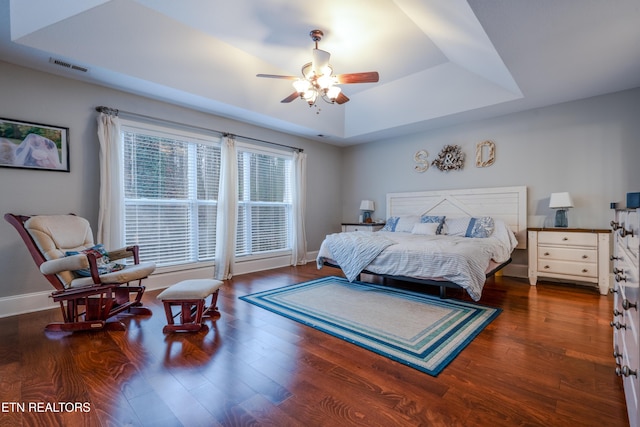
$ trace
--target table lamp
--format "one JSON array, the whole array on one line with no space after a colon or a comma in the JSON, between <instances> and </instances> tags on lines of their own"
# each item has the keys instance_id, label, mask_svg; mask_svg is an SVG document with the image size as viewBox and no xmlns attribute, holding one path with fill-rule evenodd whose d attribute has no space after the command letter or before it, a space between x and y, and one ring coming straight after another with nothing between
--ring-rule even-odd
<instances>
[{"instance_id":1,"label":"table lamp","mask_svg":"<svg viewBox=\"0 0 640 427\"><path fill-rule=\"evenodd\" d=\"M568 227L567 210L573 207L572 199L568 192L561 192L557 193L552 193L550 197L549 208L556 209L555 222L555 227Z\"/></svg>"},{"instance_id":2,"label":"table lamp","mask_svg":"<svg viewBox=\"0 0 640 427\"><path fill-rule=\"evenodd\" d=\"M370 200L363 200L361 201L360 210L363 211L363 222L366 223L371 223L372 221L371 216L371 212L375 211L374 210L374 202Z\"/></svg>"}]
</instances>

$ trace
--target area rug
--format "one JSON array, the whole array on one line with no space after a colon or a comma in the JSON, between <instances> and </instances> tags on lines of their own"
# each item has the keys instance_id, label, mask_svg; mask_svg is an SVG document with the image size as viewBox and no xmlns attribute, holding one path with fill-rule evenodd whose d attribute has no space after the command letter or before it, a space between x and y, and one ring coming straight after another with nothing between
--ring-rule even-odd
<instances>
[{"instance_id":1,"label":"area rug","mask_svg":"<svg viewBox=\"0 0 640 427\"><path fill-rule=\"evenodd\" d=\"M436 377L493 319L498 316L501 310L469 302L447 299L392 287L356 281L350 282L340 277L327 277L307 282L239 297L243 300L357 345Z\"/></svg>"}]
</instances>

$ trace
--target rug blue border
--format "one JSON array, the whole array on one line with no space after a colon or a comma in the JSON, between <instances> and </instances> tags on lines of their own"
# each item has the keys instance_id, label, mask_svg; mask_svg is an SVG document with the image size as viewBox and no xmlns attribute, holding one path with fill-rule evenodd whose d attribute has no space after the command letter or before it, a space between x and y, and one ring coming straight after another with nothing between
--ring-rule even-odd
<instances>
[{"instance_id":1,"label":"rug blue border","mask_svg":"<svg viewBox=\"0 0 640 427\"><path fill-rule=\"evenodd\" d=\"M259 298L263 298L271 294L276 294L291 289L307 286L312 284L329 280L347 281L344 277L334 276L329 276L258 292L238 297L239 299L296 322L315 329L400 363L435 377L465 349L502 311L502 309L472 302L448 299L443 300L439 297L409 290L359 281L351 282L394 293L409 295L415 298L432 302L443 302L447 304L470 307L474 309L489 310L493 311L485 320L476 326L475 330L471 332L441 361L432 370L393 355L384 352L363 343L354 340L314 323L277 310L270 306L260 302ZM313 316L306 312L301 314L307 317L316 319L320 322L340 328L341 326ZM391 348L396 347L380 340L367 336L372 341L381 342ZM478 311L473 314L474 318L481 315L483 311ZM443 337L437 343L441 343L448 338ZM354 331L355 335L365 335ZM297 310L289 308L292 312Z\"/></svg>"}]
</instances>

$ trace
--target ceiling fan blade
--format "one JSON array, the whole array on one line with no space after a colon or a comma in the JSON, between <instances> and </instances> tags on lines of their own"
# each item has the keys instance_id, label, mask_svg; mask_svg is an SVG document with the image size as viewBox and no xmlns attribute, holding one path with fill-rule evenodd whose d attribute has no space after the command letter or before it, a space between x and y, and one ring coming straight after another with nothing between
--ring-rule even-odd
<instances>
[{"instance_id":1,"label":"ceiling fan blade","mask_svg":"<svg viewBox=\"0 0 640 427\"><path fill-rule=\"evenodd\" d=\"M377 82L379 81L379 74L375 71L370 72L352 73L344 74L340 74L335 76L338 84L366 83Z\"/></svg>"},{"instance_id":2,"label":"ceiling fan blade","mask_svg":"<svg viewBox=\"0 0 640 427\"><path fill-rule=\"evenodd\" d=\"M338 104L343 104L349 101L350 100L344 93L340 92L340 93L336 99L335 102Z\"/></svg>"},{"instance_id":3,"label":"ceiling fan blade","mask_svg":"<svg viewBox=\"0 0 640 427\"><path fill-rule=\"evenodd\" d=\"M312 64L312 69L315 71L316 75L322 74L322 70L329 65L330 53L316 48L312 52L313 57Z\"/></svg>"},{"instance_id":4,"label":"ceiling fan blade","mask_svg":"<svg viewBox=\"0 0 640 427\"><path fill-rule=\"evenodd\" d=\"M282 100L281 103L289 103L296 99L299 95L298 92L293 92L292 94Z\"/></svg>"},{"instance_id":5,"label":"ceiling fan blade","mask_svg":"<svg viewBox=\"0 0 640 427\"><path fill-rule=\"evenodd\" d=\"M293 80L297 80L298 78L299 77L281 75L265 74L257 74L256 77L271 78L282 79Z\"/></svg>"}]
</instances>

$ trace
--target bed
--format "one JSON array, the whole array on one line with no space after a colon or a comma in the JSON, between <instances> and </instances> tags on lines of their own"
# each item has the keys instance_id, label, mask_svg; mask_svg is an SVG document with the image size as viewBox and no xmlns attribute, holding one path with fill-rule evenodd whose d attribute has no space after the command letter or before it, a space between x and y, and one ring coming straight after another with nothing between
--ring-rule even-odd
<instances>
[{"instance_id":1,"label":"bed","mask_svg":"<svg viewBox=\"0 0 640 427\"><path fill-rule=\"evenodd\" d=\"M387 194L387 223L383 229L377 232L358 232L336 233L327 236L322 244L316 260L319 269L325 266L341 268L349 280L357 280L362 273L440 287L440 297L446 297L446 288L463 288L475 302L480 299L486 279L510 263L513 249L526 249L526 186L492 188L394 193Z\"/></svg>"}]
</instances>

